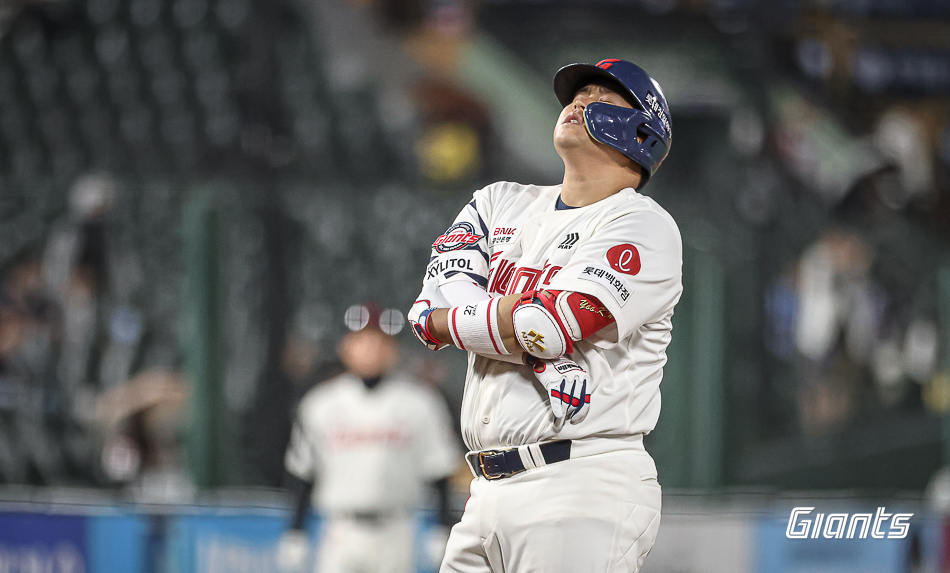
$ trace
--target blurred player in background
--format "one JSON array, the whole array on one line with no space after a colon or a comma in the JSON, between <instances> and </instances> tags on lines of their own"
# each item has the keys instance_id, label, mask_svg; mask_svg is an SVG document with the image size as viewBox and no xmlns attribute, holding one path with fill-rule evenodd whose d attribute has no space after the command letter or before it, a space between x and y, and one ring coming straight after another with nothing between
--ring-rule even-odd
<instances>
[{"instance_id":1,"label":"blurred player in background","mask_svg":"<svg viewBox=\"0 0 950 573\"><path fill-rule=\"evenodd\" d=\"M445 529L457 520L448 509L448 478L455 473L463 457L455 445L449 412L441 396L414 379L394 371L399 359L399 346L385 318L381 329L379 309L372 304L349 309L346 320L352 330L339 341L338 354L347 371L314 387L301 399L285 459L286 470L295 478L296 510L292 529L281 541L278 558L284 571L302 571L307 560L308 546L303 519L312 501L327 520L315 561L321 573L408 573L416 570L416 519L414 514L423 502L427 486L433 486L439 494L439 519Z\"/></svg>"},{"instance_id":2,"label":"blurred player in background","mask_svg":"<svg viewBox=\"0 0 950 573\"><path fill-rule=\"evenodd\" d=\"M665 159L671 140L669 110L662 89L644 70L629 62L611 58L595 64L566 65L554 77L554 91L563 108L554 129L554 144L566 167L562 185L540 187L500 181L476 192L448 230L434 242L423 290L408 316L415 335L431 350L452 345L470 352L461 413L462 431L475 480L461 522L452 529L441 571L464 573L538 572L557 573L638 571L654 542L660 523L661 493L655 466L641 439L656 426L660 408L660 384L671 334L673 309L682 291L682 243L676 223L659 204L638 192Z\"/></svg>"}]
</instances>

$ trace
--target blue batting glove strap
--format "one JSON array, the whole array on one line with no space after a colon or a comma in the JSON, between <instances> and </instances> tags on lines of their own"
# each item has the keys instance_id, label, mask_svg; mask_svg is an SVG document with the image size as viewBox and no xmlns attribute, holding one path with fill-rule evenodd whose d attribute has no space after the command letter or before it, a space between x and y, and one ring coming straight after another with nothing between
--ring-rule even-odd
<instances>
[{"instance_id":1,"label":"blue batting glove strap","mask_svg":"<svg viewBox=\"0 0 950 573\"><path fill-rule=\"evenodd\" d=\"M429 318L431 314L436 308L427 306L428 301L421 300L417 301L409 313L409 320L411 329L416 338L424 345L431 350L438 350L446 346L432 334L429 327Z\"/></svg>"}]
</instances>

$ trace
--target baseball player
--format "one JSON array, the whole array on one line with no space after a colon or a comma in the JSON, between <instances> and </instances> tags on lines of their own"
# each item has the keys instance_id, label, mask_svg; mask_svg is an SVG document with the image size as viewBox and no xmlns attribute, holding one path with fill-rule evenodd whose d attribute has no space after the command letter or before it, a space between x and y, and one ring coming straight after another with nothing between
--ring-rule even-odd
<instances>
[{"instance_id":1,"label":"baseball player","mask_svg":"<svg viewBox=\"0 0 950 573\"><path fill-rule=\"evenodd\" d=\"M454 443L449 411L440 395L405 375L392 372L398 358L398 342L379 328L379 313L371 308L364 328L343 336L337 351L347 371L313 388L302 398L285 459L286 468L297 480L297 508L292 532L284 536L278 549L278 560L284 570L302 570L308 551L303 519L311 501L323 512L326 522L317 560L319 573L408 573L415 571L416 521L414 513L422 501L427 484L435 485L440 497L440 519L448 526L457 520L448 510L448 479L460 465L462 457Z\"/></svg>"},{"instance_id":2,"label":"baseball player","mask_svg":"<svg viewBox=\"0 0 950 573\"><path fill-rule=\"evenodd\" d=\"M654 428L660 411L660 384L671 334L671 316L681 294L682 243L675 221L652 199L638 193L667 155L671 139L670 113L662 89L642 68L624 60L606 59L595 65L572 63L554 76L554 91L563 107L554 129L554 144L565 165L562 185L538 186L500 181L477 191L446 233L436 239L420 296L408 315L416 338L433 350L451 345L470 352L461 415L463 438L470 451L466 458L475 476L462 520L452 530L441 569L442 573L638 572L655 539L660 522L661 492L653 460L643 447L643 436Z\"/></svg>"}]
</instances>

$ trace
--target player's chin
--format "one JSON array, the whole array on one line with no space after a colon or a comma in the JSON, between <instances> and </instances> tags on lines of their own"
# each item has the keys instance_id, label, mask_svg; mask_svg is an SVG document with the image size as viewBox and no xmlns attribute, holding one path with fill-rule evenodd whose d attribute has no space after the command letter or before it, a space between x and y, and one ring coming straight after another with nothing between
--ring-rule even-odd
<instances>
[{"instance_id":1,"label":"player's chin","mask_svg":"<svg viewBox=\"0 0 950 573\"><path fill-rule=\"evenodd\" d=\"M577 152L582 150L586 153L593 152L600 144L592 138L582 125L580 129L576 129L576 125L571 129L559 130L555 132L554 139L554 145L556 150L561 154L565 152Z\"/></svg>"},{"instance_id":2,"label":"player's chin","mask_svg":"<svg viewBox=\"0 0 950 573\"><path fill-rule=\"evenodd\" d=\"M589 137L585 127L581 125L565 123L567 124L559 124L555 130L553 139L556 147L568 148L575 147L584 143Z\"/></svg>"}]
</instances>

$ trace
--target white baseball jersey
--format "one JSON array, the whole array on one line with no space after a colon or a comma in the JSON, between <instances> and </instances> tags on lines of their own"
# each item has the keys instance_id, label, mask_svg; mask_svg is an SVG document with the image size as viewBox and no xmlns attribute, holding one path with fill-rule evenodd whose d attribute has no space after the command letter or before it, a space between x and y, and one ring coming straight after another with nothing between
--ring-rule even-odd
<instances>
[{"instance_id":1,"label":"white baseball jersey","mask_svg":"<svg viewBox=\"0 0 950 573\"><path fill-rule=\"evenodd\" d=\"M590 415L580 424L566 424L556 434L548 398L529 368L470 354L461 412L461 428L466 445L473 450L515 446L555 439L573 439L579 453L585 441L649 433L655 426L660 412L660 383L671 333L673 309L682 292L682 241L674 220L657 202L629 188L586 207L556 210L561 186L534 186L501 181L477 191L449 229L435 241L426 277L439 277L440 285L466 279L485 287L493 297L536 289L565 290L596 296L617 321L577 344L571 357L589 373L593 386Z\"/></svg>"},{"instance_id":2,"label":"white baseball jersey","mask_svg":"<svg viewBox=\"0 0 950 573\"><path fill-rule=\"evenodd\" d=\"M385 378L371 390L355 375L346 373L312 388L302 399L285 458L285 466L291 474L306 481L315 481L314 503L331 515L358 512L409 512L418 508L426 482L452 475L461 462L461 454L453 441L450 417L446 406L437 393L404 376L394 375Z\"/></svg>"}]
</instances>

